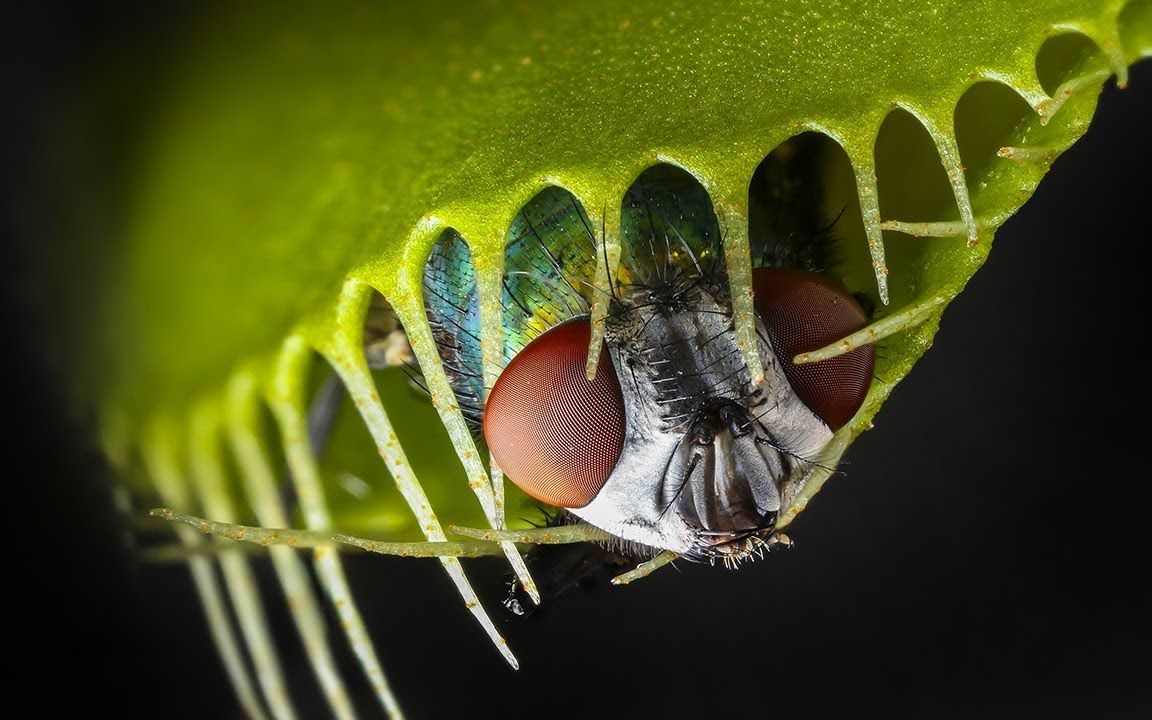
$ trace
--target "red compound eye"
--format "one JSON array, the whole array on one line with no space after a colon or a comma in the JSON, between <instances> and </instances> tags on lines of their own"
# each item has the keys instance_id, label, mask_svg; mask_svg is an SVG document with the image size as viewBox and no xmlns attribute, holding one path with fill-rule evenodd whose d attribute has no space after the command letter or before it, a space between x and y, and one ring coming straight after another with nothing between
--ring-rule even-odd
<instances>
[{"instance_id":1,"label":"red compound eye","mask_svg":"<svg viewBox=\"0 0 1152 720\"><path fill-rule=\"evenodd\" d=\"M873 376L875 353L873 345L865 346L831 359L800 365L793 364L792 358L799 353L816 350L864 327L869 319L857 301L840 285L815 273L793 269L761 268L753 270L753 286L756 307L768 331L774 350L793 389L805 404L834 430L846 424L862 405Z\"/></svg>"},{"instance_id":2,"label":"red compound eye","mask_svg":"<svg viewBox=\"0 0 1152 720\"><path fill-rule=\"evenodd\" d=\"M584 507L595 497L611 473L622 451L625 431L624 405L620 387L607 352L602 350L597 377L590 383L585 376L585 362L590 336L590 322L585 316L558 325L532 341L507 365L492 389L483 416L483 433L493 458L513 482L530 496L554 506L569 508Z\"/></svg>"}]
</instances>

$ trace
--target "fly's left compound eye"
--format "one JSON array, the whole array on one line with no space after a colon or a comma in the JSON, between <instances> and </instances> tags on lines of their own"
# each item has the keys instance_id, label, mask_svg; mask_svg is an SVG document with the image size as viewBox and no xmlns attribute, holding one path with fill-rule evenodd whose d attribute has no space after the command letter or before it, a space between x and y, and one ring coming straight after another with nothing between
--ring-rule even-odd
<instances>
[{"instance_id":1,"label":"fly's left compound eye","mask_svg":"<svg viewBox=\"0 0 1152 720\"><path fill-rule=\"evenodd\" d=\"M582 316L556 326L533 340L507 365L492 389L483 416L483 433L493 458L510 479L527 494L550 505L568 508L584 507L596 496L615 466L623 447L625 428L624 404L619 383L607 352L602 350L597 375L591 383L585 377L585 363L590 337L590 321Z\"/></svg>"},{"instance_id":2,"label":"fly's left compound eye","mask_svg":"<svg viewBox=\"0 0 1152 720\"><path fill-rule=\"evenodd\" d=\"M799 353L816 350L866 326L869 318L854 297L842 286L816 273L795 269L760 268L753 270L753 288L756 307L768 331L776 355L792 388L803 402L835 431L846 424L862 405L872 380L875 358L874 346L868 345L831 359L800 365L793 364L792 358Z\"/></svg>"}]
</instances>

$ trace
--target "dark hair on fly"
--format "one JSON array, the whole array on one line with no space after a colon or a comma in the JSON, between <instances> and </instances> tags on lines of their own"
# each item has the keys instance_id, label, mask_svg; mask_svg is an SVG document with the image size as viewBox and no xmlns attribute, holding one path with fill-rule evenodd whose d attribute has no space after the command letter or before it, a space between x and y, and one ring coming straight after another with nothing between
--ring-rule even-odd
<instances>
[{"instance_id":1,"label":"dark hair on fly","mask_svg":"<svg viewBox=\"0 0 1152 720\"><path fill-rule=\"evenodd\" d=\"M630 280L621 286L634 307L664 306L674 311L690 301L696 288L703 288L714 296L727 298L728 288L722 249L721 231L708 192L690 173L673 165L661 164L647 169L629 188L623 203L621 224L625 250L624 264Z\"/></svg>"}]
</instances>

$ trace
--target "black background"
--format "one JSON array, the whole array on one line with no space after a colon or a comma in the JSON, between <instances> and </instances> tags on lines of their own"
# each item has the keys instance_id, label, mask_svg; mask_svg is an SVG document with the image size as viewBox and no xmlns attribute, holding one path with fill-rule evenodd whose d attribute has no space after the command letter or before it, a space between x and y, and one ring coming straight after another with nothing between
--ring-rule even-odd
<instances>
[{"instance_id":1,"label":"black background","mask_svg":"<svg viewBox=\"0 0 1152 720\"><path fill-rule=\"evenodd\" d=\"M408 714L418 718L494 712L501 716L826 717L835 714L895 717L1127 718L1152 716L1152 547L1147 498L1144 321L1148 299L1149 183L1152 161L1152 64L1135 67L1130 88L1120 93L1110 82L1088 134L1058 161L1031 201L999 232L990 260L948 310L935 344L846 457L847 476L832 481L793 527L797 548L736 572L683 564L628 588L576 593L526 621L502 613L502 569L497 563L475 562L471 573L525 667L512 673L488 645L434 563L361 557L346 561L387 669ZM30 6L4 28L4 326L6 423L0 503L4 508L3 596L6 703L30 702L28 716L229 717L239 715L182 567L138 567L133 561L98 458L85 441L87 426L70 415L36 305L46 292L26 266L35 243L47 242L34 215L53 206L36 172L41 121L90 59L164 20L162 11L140 12L140 3L112 2L97 10L63 4ZM309 671L278 602L270 605L295 693L307 716L323 716Z\"/></svg>"}]
</instances>

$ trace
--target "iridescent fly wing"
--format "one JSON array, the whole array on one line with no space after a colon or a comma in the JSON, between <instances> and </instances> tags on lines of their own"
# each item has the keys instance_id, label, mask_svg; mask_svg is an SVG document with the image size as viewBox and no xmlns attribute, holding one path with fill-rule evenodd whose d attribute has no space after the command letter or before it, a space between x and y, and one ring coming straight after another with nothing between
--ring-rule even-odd
<instances>
[{"instance_id":1,"label":"iridescent fly wing","mask_svg":"<svg viewBox=\"0 0 1152 720\"><path fill-rule=\"evenodd\" d=\"M585 211L571 194L561 188L549 187L539 193L518 213L509 230L506 248L504 278L504 359L506 364L531 341L547 330L572 317L589 312L592 302L593 285L596 269L596 239Z\"/></svg>"},{"instance_id":2,"label":"iridescent fly wing","mask_svg":"<svg viewBox=\"0 0 1152 720\"><path fill-rule=\"evenodd\" d=\"M707 192L688 172L670 165L658 165L643 173L630 188L622 205L621 228L624 250L622 282L635 288L666 288L675 293L700 285L716 296L726 298L728 294L718 222Z\"/></svg>"},{"instance_id":3,"label":"iridescent fly wing","mask_svg":"<svg viewBox=\"0 0 1152 720\"><path fill-rule=\"evenodd\" d=\"M596 264L596 240L585 211L569 192L552 186L537 194L516 216L508 233L504 275L504 364L512 360L532 339L567 319L590 311ZM483 412L484 388L477 287L470 249L458 233L447 229L434 245L424 271L424 293L426 310L446 373L465 416L476 430Z\"/></svg>"},{"instance_id":4,"label":"iridescent fly wing","mask_svg":"<svg viewBox=\"0 0 1152 720\"><path fill-rule=\"evenodd\" d=\"M474 429L478 427L483 408L483 383L477 284L470 250L467 244L456 231L449 229L442 234L433 247L424 270L424 297L426 312L445 371L463 414Z\"/></svg>"}]
</instances>

